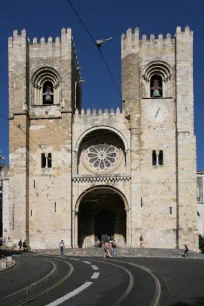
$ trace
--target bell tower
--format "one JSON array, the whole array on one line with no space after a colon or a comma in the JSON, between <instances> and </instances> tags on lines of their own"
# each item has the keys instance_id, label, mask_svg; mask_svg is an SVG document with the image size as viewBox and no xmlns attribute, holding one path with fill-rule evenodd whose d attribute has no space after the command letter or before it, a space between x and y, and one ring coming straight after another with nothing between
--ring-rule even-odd
<instances>
[{"instance_id":1,"label":"bell tower","mask_svg":"<svg viewBox=\"0 0 204 306\"><path fill-rule=\"evenodd\" d=\"M26 239L30 246L34 248L56 247L60 239L65 239L67 246L71 246L71 204L72 200L71 191L71 179L72 163L71 159L73 115L76 109L81 109L81 93L79 67L71 29L61 29L61 37L56 37L54 41L50 36L46 42L43 36L39 41L35 37L31 43L25 30L20 33L14 30L13 37L9 37L9 104L10 136L10 172L9 186L10 202L8 235L15 243L20 239Z\"/></svg>"},{"instance_id":2,"label":"bell tower","mask_svg":"<svg viewBox=\"0 0 204 306\"><path fill-rule=\"evenodd\" d=\"M196 150L194 130L193 64L193 33L187 25L183 32L179 26L173 38L168 32L165 38L160 33L157 38L153 33L148 37L144 34L139 39L139 29L132 30L128 29L126 33L122 35L121 40L122 82L123 111L129 122L131 145L130 151L131 159L131 195L134 200L131 209L131 215L133 227L133 245L137 244L137 237L144 234L152 247L160 242L164 247L181 248L186 242L193 250L198 247L196 204ZM154 237L158 238L154 243Z\"/></svg>"}]
</instances>

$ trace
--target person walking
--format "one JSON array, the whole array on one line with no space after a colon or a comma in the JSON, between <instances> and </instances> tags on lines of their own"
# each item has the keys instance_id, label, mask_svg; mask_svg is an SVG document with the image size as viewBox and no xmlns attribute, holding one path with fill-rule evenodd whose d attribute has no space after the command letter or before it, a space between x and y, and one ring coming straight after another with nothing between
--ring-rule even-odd
<instances>
[{"instance_id":1,"label":"person walking","mask_svg":"<svg viewBox=\"0 0 204 306\"><path fill-rule=\"evenodd\" d=\"M112 257L110 251L110 245L109 241L105 241L104 248L104 258L108 258L107 257L111 258Z\"/></svg>"},{"instance_id":2,"label":"person walking","mask_svg":"<svg viewBox=\"0 0 204 306\"><path fill-rule=\"evenodd\" d=\"M22 245L22 240L20 239L18 243L19 248L21 251Z\"/></svg>"},{"instance_id":3,"label":"person walking","mask_svg":"<svg viewBox=\"0 0 204 306\"><path fill-rule=\"evenodd\" d=\"M189 250L186 244L184 246L184 252L183 257L188 257L188 254Z\"/></svg>"},{"instance_id":4,"label":"person walking","mask_svg":"<svg viewBox=\"0 0 204 306\"><path fill-rule=\"evenodd\" d=\"M112 248L112 257L115 257L116 255L116 242L113 238L112 244L111 242Z\"/></svg>"},{"instance_id":5,"label":"person walking","mask_svg":"<svg viewBox=\"0 0 204 306\"><path fill-rule=\"evenodd\" d=\"M143 242L144 240L143 235L141 235L139 241L140 239L140 247L143 247Z\"/></svg>"},{"instance_id":6,"label":"person walking","mask_svg":"<svg viewBox=\"0 0 204 306\"><path fill-rule=\"evenodd\" d=\"M63 241L62 239L59 245L60 247L60 252L61 256L64 256L64 248L65 246Z\"/></svg>"},{"instance_id":7,"label":"person walking","mask_svg":"<svg viewBox=\"0 0 204 306\"><path fill-rule=\"evenodd\" d=\"M6 244L7 240L5 236L4 235L3 241L3 245L6 246Z\"/></svg>"},{"instance_id":8,"label":"person walking","mask_svg":"<svg viewBox=\"0 0 204 306\"><path fill-rule=\"evenodd\" d=\"M23 245L23 250L26 251L27 251L27 245L26 240L24 240Z\"/></svg>"}]
</instances>

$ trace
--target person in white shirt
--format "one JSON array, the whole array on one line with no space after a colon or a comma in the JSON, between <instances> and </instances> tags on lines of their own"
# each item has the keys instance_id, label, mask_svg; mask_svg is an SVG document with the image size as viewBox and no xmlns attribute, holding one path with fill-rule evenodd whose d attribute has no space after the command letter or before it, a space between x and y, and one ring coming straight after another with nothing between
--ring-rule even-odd
<instances>
[{"instance_id":1,"label":"person in white shirt","mask_svg":"<svg viewBox=\"0 0 204 306\"><path fill-rule=\"evenodd\" d=\"M64 254L64 245L65 247L63 240L61 240L61 242L59 243L60 249L60 253L62 257Z\"/></svg>"}]
</instances>

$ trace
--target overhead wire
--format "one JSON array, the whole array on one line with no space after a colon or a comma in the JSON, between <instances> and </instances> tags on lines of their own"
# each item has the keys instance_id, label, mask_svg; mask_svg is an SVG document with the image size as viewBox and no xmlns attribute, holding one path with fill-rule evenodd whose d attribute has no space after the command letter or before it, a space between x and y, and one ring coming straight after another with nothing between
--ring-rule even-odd
<instances>
[{"instance_id":1,"label":"overhead wire","mask_svg":"<svg viewBox=\"0 0 204 306\"><path fill-rule=\"evenodd\" d=\"M92 40L94 44L97 48L104 62L110 76L118 93L120 97L121 100L122 98L121 93L114 78L110 68L100 48L98 47L94 38L90 31L82 19L77 11L73 5L70 0L68 0L68 2L70 6L82 24L85 29ZM151 21L151 23L155 22L172 15L184 9L182 8L183 9L176 10L172 12L165 15L163 15L160 17L158 17ZM196 0L186 5L184 8L187 8L201 1L202 0ZM45 153L42 148L40 144L31 139L42 151L44 153ZM12 121L13 126L14 125L22 131L22 132L26 134L26 133L19 125L15 125ZM1 114L0 115L0 116L6 118L7 121L7 118ZM149 23L144 23L147 24L151 24ZM104 134L106 133L108 132L104 132ZM23 72L22 75L24 74ZM87 137L89 136L84 136ZM103 134L102 132L101 134Z\"/></svg>"},{"instance_id":2,"label":"overhead wire","mask_svg":"<svg viewBox=\"0 0 204 306\"><path fill-rule=\"evenodd\" d=\"M116 82L114 77L108 64L100 48L97 46L96 41L86 25L75 8L71 2L72 1L68 0L68 2L70 6L76 15L87 32L97 49L98 49L99 53L101 56L106 67L109 74L116 89L118 94L119 94L120 100L122 100L122 97L121 92Z\"/></svg>"},{"instance_id":3,"label":"overhead wire","mask_svg":"<svg viewBox=\"0 0 204 306\"><path fill-rule=\"evenodd\" d=\"M121 101L123 101L121 92L117 84L109 66L105 58L103 53L100 48L100 47L97 46L96 41L88 28L76 9L73 5L71 1L72 0L68 0L68 2L70 6L81 23L87 32L94 44L97 48L103 60L109 74L116 89L119 95ZM158 17L153 20L149 23L145 23L141 25L143 25L150 24L158 21L173 15L174 14L183 10L184 9L196 4L197 3L201 1L202 0L196 0L190 3L178 10L173 11L169 13L165 14L160 17Z\"/></svg>"}]
</instances>

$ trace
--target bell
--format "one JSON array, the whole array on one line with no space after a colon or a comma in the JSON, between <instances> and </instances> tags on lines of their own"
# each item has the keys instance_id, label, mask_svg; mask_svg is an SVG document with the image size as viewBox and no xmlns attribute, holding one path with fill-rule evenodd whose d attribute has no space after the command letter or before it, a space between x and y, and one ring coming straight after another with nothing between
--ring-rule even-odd
<instances>
[{"instance_id":1,"label":"bell","mask_svg":"<svg viewBox=\"0 0 204 306\"><path fill-rule=\"evenodd\" d=\"M51 95L48 93L46 93L45 97L45 101L49 102L52 101Z\"/></svg>"},{"instance_id":2,"label":"bell","mask_svg":"<svg viewBox=\"0 0 204 306\"><path fill-rule=\"evenodd\" d=\"M155 97L160 97L161 96L159 90L158 89L154 89L152 96Z\"/></svg>"}]
</instances>

